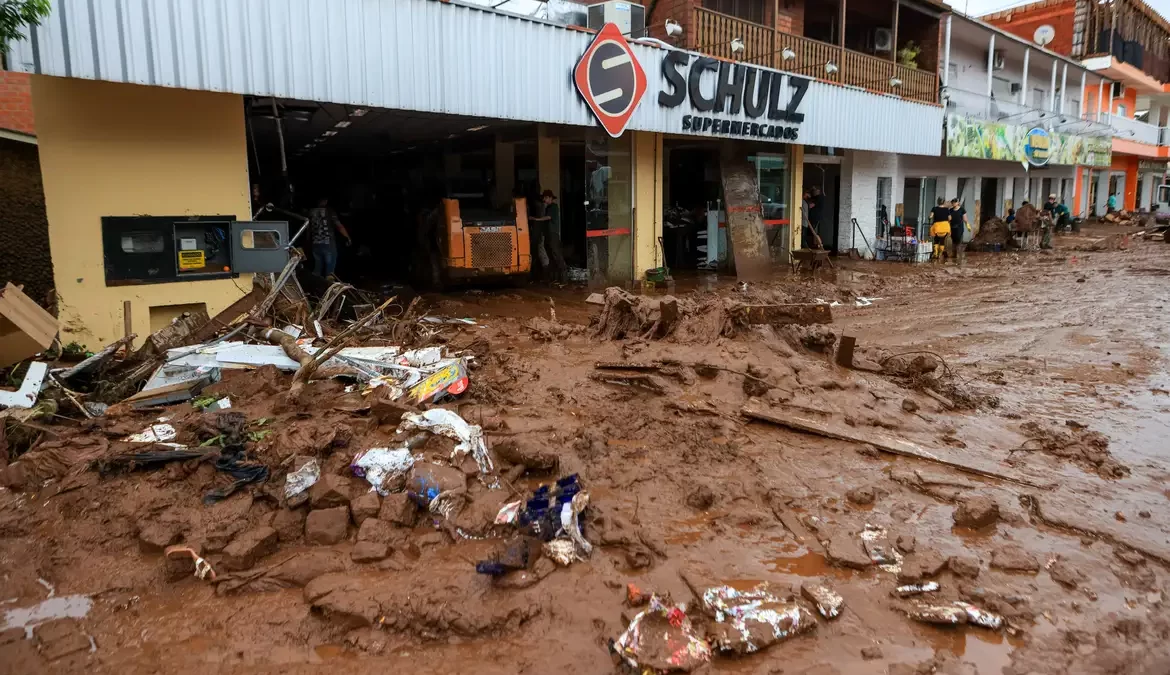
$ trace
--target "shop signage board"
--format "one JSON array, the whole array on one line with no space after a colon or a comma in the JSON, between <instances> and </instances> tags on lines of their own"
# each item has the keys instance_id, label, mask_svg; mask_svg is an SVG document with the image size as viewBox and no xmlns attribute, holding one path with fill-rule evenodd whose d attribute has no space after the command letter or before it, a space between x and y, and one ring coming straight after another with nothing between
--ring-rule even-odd
<instances>
[{"instance_id":1,"label":"shop signage board","mask_svg":"<svg viewBox=\"0 0 1170 675\"><path fill-rule=\"evenodd\" d=\"M1039 127L1007 124L976 119L960 115L949 115L947 119L946 140L946 156L1020 162L1034 166L1057 165L1107 166L1111 164L1112 143L1110 138L1077 135L1055 132Z\"/></svg>"},{"instance_id":2,"label":"shop signage board","mask_svg":"<svg viewBox=\"0 0 1170 675\"><path fill-rule=\"evenodd\" d=\"M608 22L596 36L574 70L574 81L579 92L602 127L613 137L618 137L623 133L630 119L645 93L647 86L647 78L631 47L615 24Z\"/></svg>"}]
</instances>

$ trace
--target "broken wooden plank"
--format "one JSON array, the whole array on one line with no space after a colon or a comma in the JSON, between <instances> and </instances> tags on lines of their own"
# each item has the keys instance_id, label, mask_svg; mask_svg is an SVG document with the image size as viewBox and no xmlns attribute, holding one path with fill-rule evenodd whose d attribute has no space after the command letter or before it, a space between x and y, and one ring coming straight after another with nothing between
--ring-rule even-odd
<instances>
[{"instance_id":1,"label":"broken wooden plank","mask_svg":"<svg viewBox=\"0 0 1170 675\"><path fill-rule=\"evenodd\" d=\"M743 319L749 324L755 325L768 324L772 325L785 324L807 325L832 323L832 317L831 306L827 303L802 303L798 304L742 305L732 310L733 314Z\"/></svg>"},{"instance_id":2,"label":"broken wooden plank","mask_svg":"<svg viewBox=\"0 0 1170 675\"><path fill-rule=\"evenodd\" d=\"M595 373L590 375L591 379L604 383L638 388L660 395L666 392L665 383L659 378L652 375L639 373L627 375L606 373Z\"/></svg>"},{"instance_id":3,"label":"broken wooden plank","mask_svg":"<svg viewBox=\"0 0 1170 675\"><path fill-rule=\"evenodd\" d=\"M930 388L925 388L923 391L926 395L938 402L946 408L951 409L955 408L955 404L948 398L942 395Z\"/></svg>"},{"instance_id":4,"label":"broken wooden plank","mask_svg":"<svg viewBox=\"0 0 1170 675\"><path fill-rule=\"evenodd\" d=\"M845 368L852 368L856 343L856 336L846 333L841 336L836 356L836 364Z\"/></svg>"},{"instance_id":5,"label":"broken wooden plank","mask_svg":"<svg viewBox=\"0 0 1170 675\"><path fill-rule=\"evenodd\" d=\"M57 319L37 304L18 287L9 282L0 290L0 368L18 363L43 351L51 345L58 332L58 324Z\"/></svg>"},{"instance_id":6,"label":"broken wooden plank","mask_svg":"<svg viewBox=\"0 0 1170 675\"><path fill-rule=\"evenodd\" d=\"M1002 480L1036 488L1045 489L1052 488L1053 484L1042 484L1024 476L1014 475L982 469L941 458L914 443L877 434L864 435L848 429L834 428L823 422L799 415L780 411L761 411L746 405L740 412L746 417L829 438L871 445L882 451L896 455L920 459L951 467L959 471L988 478Z\"/></svg>"},{"instance_id":7,"label":"broken wooden plank","mask_svg":"<svg viewBox=\"0 0 1170 675\"><path fill-rule=\"evenodd\" d=\"M646 371L655 371L660 370L663 364L656 362L597 362L594 368L602 370L623 370Z\"/></svg>"}]
</instances>

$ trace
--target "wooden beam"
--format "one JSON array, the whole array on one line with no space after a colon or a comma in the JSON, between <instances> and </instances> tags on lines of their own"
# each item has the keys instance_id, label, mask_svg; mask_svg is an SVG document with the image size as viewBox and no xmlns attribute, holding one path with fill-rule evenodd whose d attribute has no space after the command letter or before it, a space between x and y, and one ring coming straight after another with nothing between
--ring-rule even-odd
<instances>
[{"instance_id":1,"label":"wooden beam","mask_svg":"<svg viewBox=\"0 0 1170 675\"><path fill-rule=\"evenodd\" d=\"M895 63L897 62L899 26L901 0L894 0L892 38L891 61Z\"/></svg>"},{"instance_id":2,"label":"wooden beam","mask_svg":"<svg viewBox=\"0 0 1170 675\"><path fill-rule=\"evenodd\" d=\"M131 300L124 300L123 307L124 337L130 336L133 332L132 327L131 304Z\"/></svg>"},{"instance_id":3,"label":"wooden beam","mask_svg":"<svg viewBox=\"0 0 1170 675\"><path fill-rule=\"evenodd\" d=\"M941 458L913 443L899 439L887 437L876 433L864 434L851 429L840 427L831 427L825 422L789 412L774 409L765 411L746 406L740 412L746 417L833 439L871 445L884 452L896 455L915 458L944 465L960 471L983 477L1006 481L1040 489L1050 489L1052 484L1042 484L1022 475L1011 475L967 465Z\"/></svg>"},{"instance_id":4,"label":"wooden beam","mask_svg":"<svg viewBox=\"0 0 1170 675\"><path fill-rule=\"evenodd\" d=\"M846 13L847 7L847 0L840 0L840 10L841 14L839 20L839 47L843 50L845 47Z\"/></svg>"}]
</instances>

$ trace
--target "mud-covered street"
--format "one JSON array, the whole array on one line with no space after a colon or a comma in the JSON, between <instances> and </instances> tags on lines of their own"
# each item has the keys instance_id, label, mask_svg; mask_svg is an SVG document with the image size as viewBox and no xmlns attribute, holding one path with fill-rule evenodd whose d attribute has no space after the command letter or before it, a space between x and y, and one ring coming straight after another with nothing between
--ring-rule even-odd
<instances>
[{"instance_id":1,"label":"mud-covered street","mask_svg":"<svg viewBox=\"0 0 1170 675\"><path fill-rule=\"evenodd\" d=\"M607 333L591 323L602 310L581 290L503 289L425 297L434 314L473 318L477 324L444 327L443 347L473 355L468 392L442 405L483 429L494 467L490 477L468 457L454 471L461 502L452 510L420 510L399 491L380 497L350 467L360 450L399 446L411 433L337 378L310 381L300 406L285 400L291 377L270 368L230 372L208 389L248 419L247 453L270 468L270 477L207 506L200 497L228 481L206 461L175 462L154 469L98 470L99 461L125 449L119 440L167 415L185 446L199 447L212 414L182 402L163 409L117 410L90 422L47 424L30 475L19 489L0 489L0 671L13 673L398 672L622 673L611 652L650 594L679 607L695 634L713 636L707 673L897 674L1169 673L1170 453L1170 321L1170 244L1135 239L1124 250L1083 251L1085 238L1067 237L1048 253L970 254L965 267L843 261L816 280L787 278L741 288L730 280L680 279L675 291L684 315L669 331ZM517 528L497 520L501 507L573 473L588 496L575 558L566 566L548 558L499 576L477 573L476 562L506 559ZM791 636L728 636L697 594L721 586L748 593L764 584L816 625ZM726 303L806 303L834 301L832 323L812 326L741 325L723 318ZM290 509L284 486L297 457L315 457L321 474L306 503ZM188 545L216 569L216 581L198 578L163 550ZM924 622L958 603L1000 620L988 628L967 611L955 626ZM808 596L817 583L844 599L838 617L828 619ZM429 458L450 455L454 441L434 435L416 450ZM856 337L855 370L836 365L841 335ZM806 433L761 418L799 418L832 434ZM340 524L324 520L341 505Z\"/></svg>"}]
</instances>

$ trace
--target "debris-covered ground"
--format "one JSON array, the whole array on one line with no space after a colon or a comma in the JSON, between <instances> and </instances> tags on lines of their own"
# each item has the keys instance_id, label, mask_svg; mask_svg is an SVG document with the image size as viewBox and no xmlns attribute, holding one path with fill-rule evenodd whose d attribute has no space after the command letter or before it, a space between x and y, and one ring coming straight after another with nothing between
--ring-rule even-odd
<instances>
[{"instance_id":1,"label":"debris-covered ground","mask_svg":"<svg viewBox=\"0 0 1170 675\"><path fill-rule=\"evenodd\" d=\"M632 296L612 290L590 298L575 289L470 292L426 298L395 320L373 320L333 346L363 350L324 362L290 394L305 363L349 323L340 320L320 338L284 341L254 326L238 333L241 345L171 362L173 368L220 368L221 379L185 400L163 405L115 404L88 420L70 411L6 421L10 461L0 499L0 672L316 672L323 664L335 672L601 673L682 670L747 673L993 673L1170 673L1170 503L1168 335L1170 245L1136 239L1123 250L1076 252L1089 232L1042 253L969 255L967 268L848 262L830 278L750 285L680 280L672 295ZM269 363L250 370L224 366L243 359Z\"/></svg>"}]
</instances>

